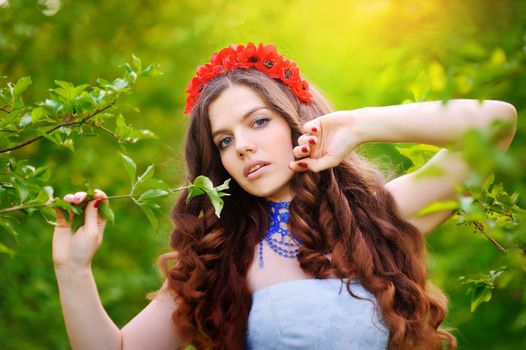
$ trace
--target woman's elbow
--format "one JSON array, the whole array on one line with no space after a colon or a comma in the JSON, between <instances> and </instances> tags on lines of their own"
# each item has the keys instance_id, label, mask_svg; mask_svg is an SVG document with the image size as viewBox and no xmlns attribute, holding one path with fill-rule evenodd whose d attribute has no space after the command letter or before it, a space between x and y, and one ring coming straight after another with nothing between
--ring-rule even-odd
<instances>
[{"instance_id":1,"label":"woman's elbow","mask_svg":"<svg viewBox=\"0 0 526 350\"><path fill-rule=\"evenodd\" d=\"M517 112L515 107L511 104L507 102L501 101L493 101L497 104L495 114L496 116L504 121L509 123L513 125L514 127L517 123Z\"/></svg>"},{"instance_id":2,"label":"woman's elbow","mask_svg":"<svg viewBox=\"0 0 526 350\"><path fill-rule=\"evenodd\" d=\"M491 110L492 118L492 123L499 122L504 126L499 130L503 131L498 133L502 135L499 139L502 141L497 145L501 148L505 150L509 147L514 137L516 131L517 125L517 112L515 107L511 104L507 102L501 101L491 101L492 106Z\"/></svg>"}]
</instances>

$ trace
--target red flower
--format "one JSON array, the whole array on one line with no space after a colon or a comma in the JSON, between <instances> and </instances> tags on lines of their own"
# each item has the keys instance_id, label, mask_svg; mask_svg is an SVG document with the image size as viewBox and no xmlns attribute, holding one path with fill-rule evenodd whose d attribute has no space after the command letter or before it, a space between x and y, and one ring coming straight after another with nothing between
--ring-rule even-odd
<instances>
[{"instance_id":1,"label":"red flower","mask_svg":"<svg viewBox=\"0 0 526 350\"><path fill-rule=\"evenodd\" d=\"M299 73L299 70L296 65L293 61L288 61L288 64L282 64L280 67L280 80L282 80L287 86L292 87L297 86L301 86L301 81Z\"/></svg>"},{"instance_id":2,"label":"red flower","mask_svg":"<svg viewBox=\"0 0 526 350\"><path fill-rule=\"evenodd\" d=\"M186 105L184 113L186 114L190 114L193 108L197 102L198 98L199 95L196 95L192 94L188 96L186 100Z\"/></svg>"},{"instance_id":3,"label":"red flower","mask_svg":"<svg viewBox=\"0 0 526 350\"><path fill-rule=\"evenodd\" d=\"M302 101L306 103L311 103L313 99L312 95L309 90L309 86L307 81L303 80L301 83L300 88L294 90L297 97Z\"/></svg>"},{"instance_id":4,"label":"red flower","mask_svg":"<svg viewBox=\"0 0 526 350\"><path fill-rule=\"evenodd\" d=\"M236 68L237 62L236 55L237 57L236 48L232 46L222 49L219 53L212 55L211 61L212 65L218 67L220 72L222 73L232 69Z\"/></svg>"},{"instance_id":5,"label":"red flower","mask_svg":"<svg viewBox=\"0 0 526 350\"><path fill-rule=\"evenodd\" d=\"M244 50L240 50L239 49L237 58L239 63L239 67L242 68L250 68L254 67L256 63L260 60L260 54L258 48L252 43L248 43L246 48L242 49Z\"/></svg>"},{"instance_id":6,"label":"red flower","mask_svg":"<svg viewBox=\"0 0 526 350\"><path fill-rule=\"evenodd\" d=\"M267 74L273 78L280 78L280 72L279 74L280 66L283 61L282 57L278 55L275 46L269 45L263 46L263 44L259 45L260 60L256 63L255 67L259 70Z\"/></svg>"},{"instance_id":7,"label":"red flower","mask_svg":"<svg viewBox=\"0 0 526 350\"><path fill-rule=\"evenodd\" d=\"M188 84L185 114L189 114L197 102L202 91L210 80L223 74L228 71L240 68L249 68L256 69L275 79L279 79L283 83L288 86L299 99L306 103L312 102L312 96L309 90L308 84L305 80L301 80L299 70L295 62L285 59L277 53L275 46L271 45L264 45L261 43L256 47L253 43L249 42L246 47L239 45L232 45L217 52L212 55L209 63L198 67L196 75Z\"/></svg>"}]
</instances>

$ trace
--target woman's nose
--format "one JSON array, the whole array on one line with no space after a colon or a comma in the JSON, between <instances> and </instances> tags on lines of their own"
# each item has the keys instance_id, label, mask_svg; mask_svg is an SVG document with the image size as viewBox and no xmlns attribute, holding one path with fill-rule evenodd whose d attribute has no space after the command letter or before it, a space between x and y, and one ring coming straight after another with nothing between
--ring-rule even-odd
<instances>
[{"instance_id":1,"label":"woman's nose","mask_svg":"<svg viewBox=\"0 0 526 350\"><path fill-rule=\"evenodd\" d=\"M248 138L243 136L237 136L235 139L237 155L241 157L245 155L250 152L254 152L256 149L254 142Z\"/></svg>"}]
</instances>

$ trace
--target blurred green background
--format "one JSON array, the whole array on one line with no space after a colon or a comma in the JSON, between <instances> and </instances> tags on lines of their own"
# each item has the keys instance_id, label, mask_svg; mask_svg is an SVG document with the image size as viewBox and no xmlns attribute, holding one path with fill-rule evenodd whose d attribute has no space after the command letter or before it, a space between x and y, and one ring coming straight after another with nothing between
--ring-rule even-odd
<instances>
[{"instance_id":1,"label":"blurred green background","mask_svg":"<svg viewBox=\"0 0 526 350\"><path fill-rule=\"evenodd\" d=\"M37 102L45 98L55 79L76 83L94 83L98 77L112 79L121 73L120 64L137 54L145 63L158 62L164 75L139 81L134 94L126 98L125 118L136 127L152 130L160 139L143 141L126 148L142 170L153 161L157 166L156 176L176 186L183 183L182 140L187 122L183 113L186 83L193 75L196 66L206 62L212 53L230 44L250 41L276 44L280 52L297 62L304 78L321 88L339 110L454 97L459 98L500 99L513 103L519 112L519 129L509 152L524 166L526 124L521 120L526 104L526 1L368 0L212 1L109 0L77 1L46 0L42 1L0 0L0 76L6 76L2 84L29 75L34 82L25 98ZM448 222L428 238L431 279L450 296L450 310L445 324L453 328L461 349L519 349L526 345L526 281L519 279L495 289L492 300L471 313L467 288L457 280L462 275L485 272L498 268L502 253L470 229ZM18 230L20 235L15 257L0 254L0 349L69 349L51 259L51 227L37 216L28 218ZM174 198L165 201L165 217L159 232L152 230L140 209L125 201L115 201L116 224L106 228L105 240L94 261L93 267L103 303L116 324L122 327L147 304L146 293L159 287L162 279L155 262L157 256L167 250L171 225L169 213ZM36 166L49 164L54 172L50 184L59 196L82 189L86 179L109 195L126 194L129 180L118 156L119 147L108 135L78 139L74 153L44 140L20 150L17 156ZM387 159L378 147L371 155L397 172L404 163L401 158ZM504 179L506 189L526 194L524 178Z\"/></svg>"}]
</instances>

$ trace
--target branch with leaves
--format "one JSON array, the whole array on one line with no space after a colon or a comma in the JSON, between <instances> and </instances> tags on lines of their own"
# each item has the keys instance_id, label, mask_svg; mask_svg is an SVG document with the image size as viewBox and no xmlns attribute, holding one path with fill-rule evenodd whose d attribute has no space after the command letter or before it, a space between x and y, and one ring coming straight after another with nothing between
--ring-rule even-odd
<instances>
[{"instance_id":1,"label":"branch with leaves","mask_svg":"<svg viewBox=\"0 0 526 350\"><path fill-rule=\"evenodd\" d=\"M54 221L54 208L74 213L72 226L75 230L83 223L85 206L94 196L94 189L87 183L87 199L79 206L72 205L60 198L54 198L54 189L48 185L52 173L47 165L39 167L31 166L26 159L16 159L14 152L42 140L47 140L60 147L64 147L74 152L74 139L80 136L96 136L98 130L109 134L121 145L131 144L147 139L158 138L151 130L140 130L133 128L119 111L121 97L132 92L139 77L150 77L160 75L157 64L149 64L144 69L140 59L132 55L132 62L121 65L124 70L124 75L111 81L99 78L96 85L83 84L77 85L70 82L55 80L56 87L50 89L49 95L44 101L33 104L26 104L22 96L28 89L32 82L30 77L22 77L15 83L8 82L0 91L0 185L0 230L6 231L10 240L16 244L18 233L15 227L19 223L16 213L31 214L37 212L50 224ZM129 198L144 211L152 226L157 230L160 205L159 199L177 191L188 189L188 201L199 195L206 194L214 207L218 217L224 204L221 197L229 195L223 191L228 189L229 180L215 188L209 178L198 176L193 183L179 188L171 188L159 179L154 179L154 164L149 165L141 176L136 175L136 163L128 156L120 153L131 182L131 189L128 194L109 197L107 199ZM106 219L113 222L115 216L105 201L99 208L101 215ZM14 251L5 240L0 242L0 253L14 255ZM112 129L106 125L112 119L116 120Z\"/></svg>"}]
</instances>

